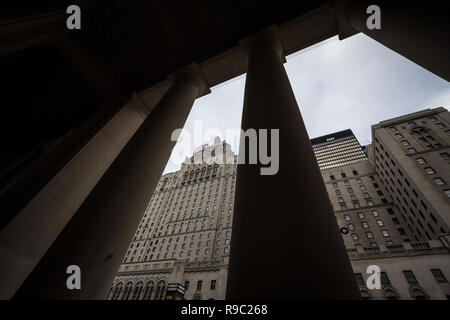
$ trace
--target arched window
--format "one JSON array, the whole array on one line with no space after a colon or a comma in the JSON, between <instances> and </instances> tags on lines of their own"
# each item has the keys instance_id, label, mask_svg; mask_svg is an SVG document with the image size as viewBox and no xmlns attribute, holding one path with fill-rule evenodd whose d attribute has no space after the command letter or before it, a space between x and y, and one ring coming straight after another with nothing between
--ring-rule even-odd
<instances>
[{"instance_id":1,"label":"arched window","mask_svg":"<svg viewBox=\"0 0 450 320\"><path fill-rule=\"evenodd\" d=\"M372 298L372 297L368 291L364 289L360 289L360 294L362 299L365 300L371 300Z\"/></svg>"},{"instance_id":2,"label":"arched window","mask_svg":"<svg viewBox=\"0 0 450 320\"><path fill-rule=\"evenodd\" d=\"M383 297L387 300L398 300L398 296L394 289L390 288L385 288L383 291Z\"/></svg>"},{"instance_id":3,"label":"arched window","mask_svg":"<svg viewBox=\"0 0 450 320\"><path fill-rule=\"evenodd\" d=\"M165 298L165 290L166 288L165 283L162 279L158 284L156 290L155 296L155 300L164 300Z\"/></svg>"},{"instance_id":4,"label":"arched window","mask_svg":"<svg viewBox=\"0 0 450 320\"><path fill-rule=\"evenodd\" d=\"M423 289L419 288L413 288L411 291L411 297L416 300L426 300L428 299L427 295Z\"/></svg>"},{"instance_id":5,"label":"arched window","mask_svg":"<svg viewBox=\"0 0 450 320\"><path fill-rule=\"evenodd\" d=\"M122 297L122 300L128 300L130 296L132 289L132 282L128 282L126 286L125 285L124 293Z\"/></svg>"},{"instance_id":6,"label":"arched window","mask_svg":"<svg viewBox=\"0 0 450 320\"><path fill-rule=\"evenodd\" d=\"M110 299L113 300L117 300L120 296L120 295L122 292L123 286L123 282L122 284L121 282L117 284L114 288L112 295Z\"/></svg>"},{"instance_id":7,"label":"arched window","mask_svg":"<svg viewBox=\"0 0 450 320\"><path fill-rule=\"evenodd\" d=\"M131 300L139 300L143 287L143 282L138 282L134 288L133 294Z\"/></svg>"},{"instance_id":8,"label":"arched window","mask_svg":"<svg viewBox=\"0 0 450 320\"><path fill-rule=\"evenodd\" d=\"M154 289L154 283L155 282L151 281L146 284L143 297L143 300L151 300Z\"/></svg>"},{"instance_id":9,"label":"arched window","mask_svg":"<svg viewBox=\"0 0 450 320\"><path fill-rule=\"evenodd\" d=\"M201 293L200 291L196 291L194 295L193 300L201 300Z\"/></svg>"}]
</instances>

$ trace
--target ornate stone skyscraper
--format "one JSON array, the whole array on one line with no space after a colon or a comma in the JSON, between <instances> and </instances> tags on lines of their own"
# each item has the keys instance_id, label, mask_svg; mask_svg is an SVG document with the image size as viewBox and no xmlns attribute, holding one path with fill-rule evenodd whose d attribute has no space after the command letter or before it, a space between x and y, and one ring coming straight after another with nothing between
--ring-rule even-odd
<instances>
[{"instance_id":1,"label":"ornate stone skyscraper","mask_svg":"<svg viewBox=\"0 0 450 320\"><path fill-rule=\"evenodd\" d=\"M166 174L162 176L139 226L132 240L109 295L109 299L137 299L152 300L175 299L224 299L227 277L236 174L237 159L227 143L216 138L212 145L202 145L194 151L193 156L185 161L179 171Z\"/></svg>"}]
</instances>

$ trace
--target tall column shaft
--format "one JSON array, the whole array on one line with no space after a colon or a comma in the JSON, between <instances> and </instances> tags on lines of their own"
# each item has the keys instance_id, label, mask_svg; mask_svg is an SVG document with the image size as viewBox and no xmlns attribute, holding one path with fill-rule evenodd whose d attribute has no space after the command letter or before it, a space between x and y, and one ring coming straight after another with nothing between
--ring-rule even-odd
<instances>
[{"instance_id":1,"label":"tall column shaft","mask_svg":"<svg viewBox=\"0 0 450 320\"><path fill-rule=\"evenodd\" d=\"M280 48L277 48L274 36L275 31L269 30L245 41L248 63L242 120L242 129L279 129L279 172L274 175L260 175L261 164L238 164L235 208L227 289L227 299L291 299L295 298L338 299L358 298L359 294L354 281L350 264L338 228L337 224L300 112L281 59ZM245 143L241 137L240 144Z\"/></svg>"},{"instance_id":2,"label":"tall column shaft","mask_svg":"<svg viewBox=\"0 0 450 320\"><path fill-rule=\"evenodd\" d=\"M446 80L450 82L450 60L447 55L450 50L450 41L448 41L448 31L450 27L450 21L448 17L448 11L443 5L444 1L431 0L425 5L421 2L411 2L384 0L375 1L367 0L336 0L336 18L340 34L361 32L415 63ZM375 3L380 9L380 29L368 29L367 20L373 13L367 13L367 8Z\"/></svg>"},{"instance_id":3,"label":"tall column shaft","mask_svg":"<svg viewBox=\"0 0 450 320\"><path fill-rule=\"evenodd\" d=\"M173 85L136 132L92 191L13 298L66 299L106 299L110 286L124 256L128 246L158 182L175 143L171 138L172 131L183 126L195 99L202 93L204 85L189 72L181 72L175 79ZM81 290L69 290L66 285L67 276L66 270L69 265L78 265L81 270Z\"/></svg>"}]
</instances>

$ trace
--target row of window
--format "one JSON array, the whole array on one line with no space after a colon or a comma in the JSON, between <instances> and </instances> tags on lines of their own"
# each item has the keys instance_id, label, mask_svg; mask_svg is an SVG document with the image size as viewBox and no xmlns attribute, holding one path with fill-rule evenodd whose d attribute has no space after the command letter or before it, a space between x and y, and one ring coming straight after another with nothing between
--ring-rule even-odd
<instances>
[{"instance_id":1,"label":"row of window","mask_svg":"<svg viewBox=\"0 0 450 320\"><path fill-rule=\"evenodd\" d=\"M367 200L366 203L368 207L370 207L374 206L374 202L371 200ZM359 202L355 202L354 204L353 202L353 208L355 209L360 208L360 204ZM341 204L340 207L342 211L347 210L348 208L346 204Z\"/></svg>"},{"instance_id":2,"label":"row of window","mask_svg":"<svg viewBox=\"0 0 450 320\"><path fill-rule=\"evenodd\" d=\"M448 282L446 278L440 269L431 269L430 271L438 283L446 283ZM418 284L418 282L412 270L406 270L402 271L405 278L408 284ZM384 285L391 285L391 283L388 276L386 272L381 272L380 275L381 284ZM361 273L356 273L354 274L356 282L359 285L365 285L365 283Z\"/></svg>"},{"instance_id":3,"label":"row of window","mask_svg":"<svg viewBox=\"0 0 450 320\"><path fill-rule=\"evenodd\" d=\"M357 170L353 170L352 172L353 176L358 176L358 172ZM341 175L342 178L347 178L347 177L346 173L342 172ZM330 175L330 180L336 180L336 179L335 175ZM360 178L359 180L361 180ZM359 181L358 183L360 183Z\"/></svg>"},{"instance_id":4,"label":"row of window","mask_svg":"<svg viewBox=\"0 0 450 320\"><path fill-rule=\"evenodd\" d=\"M124 288L122 282L118 283L115 287L111 289L109 296L110 300L164 300L166 291L166 283L161 279L156 286L152 280L145 285L145 289L143 282L139 282L133 287L133 282L128 282Z\"/></svg>"},{"instance_id":5,"label":"row of window","mask_svg":"<svg viewBox=\"0 0 450 320\"><path fill-rule=\"evenodd\" d=\"M397 208L402 209L404 213L401 213L402 218L417 241L421 238L424 239L424 234L430 241L432 238L421 221L417 216L417 212L422 217L423 221L427 220L418 206L419 204L428 212L428 206L424 201L420 199L419 195L404 176L403 172L398 168L396 163L390 158L389 154L385 151L386 156L390 159L392 166L390 169L384 167L382 162L380 161L376 164L377 170L382 178L381 180L385 187L391 191L391 196L393 200L397 200L396 204ZM415 159L417 163L422 165L427 163L423 157L419 157ZM436 234L435 228L428 222L427 225L430 231L434 234ZM431 212L428 214L435 224L439 223L438 222ZM446 183L440 178L436 178L435 183ZM383 158L383 154L379 153L388 167L390 166L387 161ZM404 229L399 229L400 234L405 234ZM415 198L410 195L410 191L414 194ZM383 146L376 141L383 150ZM407 198L405 198L402 192L406 194ZM397 168L396 173L392 168L393 168ZM420 225L420 231L416 224ZM441 226L441 232L445 232L444 231ZM413 205L415 210L409 205ZM402 191L398 189L402 187ZM409 211L404 207L406 206L409 210ZM449 191L444 193L450 193Z\"/></svg>"},{"instance_id":6,"label":"row of window","mask_svg":"<svg viewBox=\"0 0 450 320\"><path fill-rule=\"evenodd\" d=\"M366 231L365 234L368 240L369 239L374 239L374 236L372 232L370 231ZM381 230L383 237L388 238L390 237L390 235L388 231L386 230ZM359 235L355 233L352 233L351 236L353 240L358 241L359 239Z\"/></svg>"},{"instance_id":7,"label":"row of window","mask_svg":"<svg viewBox=\"0 0 450 320\"><path fill-rule=\"evenodd\" d=\"M203 280L198 280L196 286L196 291L201 291L203 286ZM212 291L216 290L216 280L211 280L210 283L210 290ZM190 285L190 281L185 281L184 285L185 291L186 293L189 289Z\"/></svg>"}]
</instances>

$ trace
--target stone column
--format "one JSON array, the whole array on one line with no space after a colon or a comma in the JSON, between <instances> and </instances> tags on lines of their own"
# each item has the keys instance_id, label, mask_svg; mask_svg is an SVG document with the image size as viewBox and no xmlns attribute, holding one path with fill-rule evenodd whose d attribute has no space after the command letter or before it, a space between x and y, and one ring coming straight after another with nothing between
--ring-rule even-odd
<instances>
[{"instance_id":1,"label":"stone column","mask_svg":"<svg viewBox=\"0 0 450 320\"><path fill-rule=\"evenodd\" d=\"M106 299L110 286L123 258L134 233L145 210L176 142L171 140L172 131L183 126L195 99L209 90L196 65L191 65L175 75L173 85L136 132L114 161L67 225L13 298L66 299ZM66 270L69 265L78 265L81 270L81 290L68 290L66 284L67 277Z\"/></svg>"},{"instance_id":2,"label":"stone column","mask_svg":"<svg viewBox=\"0 0 450 320\"><path fill-rule=\"evenodd\" d=\"M0 44L0 56L5 55L29 48L33 46L49 43L55 39L66 30L65 27L65 21L68 16L64 10L61 10L29 16L3 21L0 25L0 37L2 40Z\"/></svg>"},{"instance_id":3,"label":"stone column","mask_svg":"<svg viewBox=\"0 0 450 320\"><path fill-rule=\"evenodd\" d=\"M335 0L336 20L340 39L361 32L413 62L446 80L450 82L450 60L447 55L450 50L450 41L448 41L448 31L450 27L450 19L448 19L448 12L441 1L428 1L425 6L422 2L409 2L381 0L375 2L371 0ZM369 29L367 23L368 18L372 15L372 11L367 12L367 8L375 3L380 9L380 29Z\"/></svg>"},{"instance_id":4,"label":"stone column","mask_svg":"<svg viewBox=\"0 0 450 320\"><path fill-rule=\"evenodd\" d=\"M279 171L273 175L261 175L261 164L238 164L234 216L226 299L355 299L359 297L352 271L338 227L312 148L309 138L288 78L282 63L283 55L276 28L270 28L243 41L242 46L248 60L242 121L242 129L279 129ZM243 140L241 136L240 161L242 161ZM258 132L258 141L261 136Z\"/></svg>"}]
</instances>

